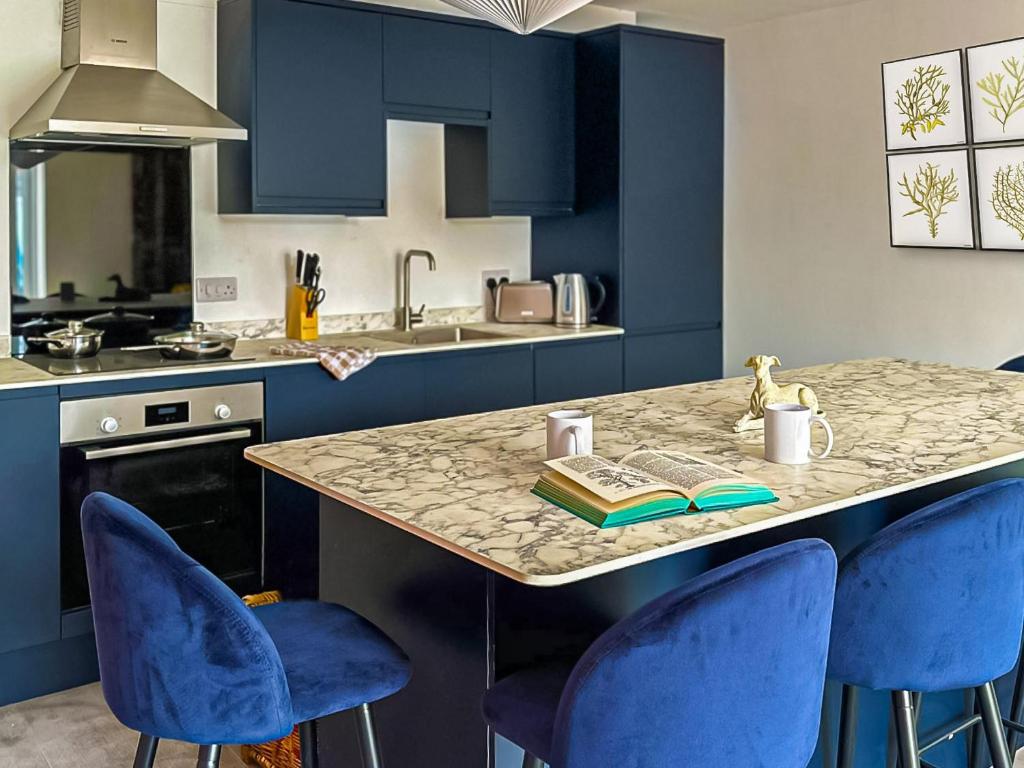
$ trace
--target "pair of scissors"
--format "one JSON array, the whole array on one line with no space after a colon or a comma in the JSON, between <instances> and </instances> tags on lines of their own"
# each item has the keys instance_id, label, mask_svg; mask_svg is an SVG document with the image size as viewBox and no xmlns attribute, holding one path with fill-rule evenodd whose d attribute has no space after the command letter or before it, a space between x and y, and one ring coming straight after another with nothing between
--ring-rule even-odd
<instances>
[{"instance_id":1,"label":"pair of scissors","mask_svg":"<svg viewBox=\"0 0 1024 768\"><path fill-rule=\"evenodd\" d=\"M306 316L311 318L318 308L324 302L326 295L326 291L319 287L321 272L318 266L314 273L311 283L307 288L306 295Z\"/></svg>"}]
</instances>

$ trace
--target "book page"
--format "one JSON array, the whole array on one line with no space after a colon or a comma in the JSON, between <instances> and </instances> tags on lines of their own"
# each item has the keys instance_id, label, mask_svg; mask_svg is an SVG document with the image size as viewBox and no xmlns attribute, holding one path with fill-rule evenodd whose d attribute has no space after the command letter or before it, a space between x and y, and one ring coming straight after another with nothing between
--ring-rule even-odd
<instances>
[{"instance_id":1,"label":"book page","mask_svg":"<svg viewBox=\"0 0 1024 768\"><path fill-rule=\"evenodd\" d=\"M691 498L710 487L740 483L757 484L757 482L739 473L681 452L640 449L628 455L621 460L620 465L629 467L668 484Z\"/></svg>"},{"instance_id":2,"label":"book page","mask_svg":"<svg viewBox=\"0 0 1024 768\"><path fill-rule=\"evenodd\" d=\"M544 462L547 466L567 477L608 502L617 502L655 491L672 491L676 489L652 477L640 470L617 463L596 455L576 455Z\"/></svg>"}]
</instances>

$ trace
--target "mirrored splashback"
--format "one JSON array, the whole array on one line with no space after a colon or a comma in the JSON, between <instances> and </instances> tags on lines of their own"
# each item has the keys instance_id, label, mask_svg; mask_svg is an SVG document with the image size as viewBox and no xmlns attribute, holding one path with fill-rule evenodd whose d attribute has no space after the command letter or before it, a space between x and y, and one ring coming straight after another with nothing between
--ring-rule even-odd
<instances>
[{"instance_id":1,"label":"mirrored splashback","mask_svg":"<svg viewBox=\"0 0 1024 768\"><path fill-rule=\"evenodd\" d=\"M144 343L155 334L186 325L192 318L192 265L190 151L182 148L150 148L83 145L45 146L16 142L11 145L10 188L10 256L12 331L16 348L20 337L35 336L60 327L70 319L103 318L104 328L119 324L131 332L107 334L105 347L117 342Z\"/></svg>"}]
</instances>

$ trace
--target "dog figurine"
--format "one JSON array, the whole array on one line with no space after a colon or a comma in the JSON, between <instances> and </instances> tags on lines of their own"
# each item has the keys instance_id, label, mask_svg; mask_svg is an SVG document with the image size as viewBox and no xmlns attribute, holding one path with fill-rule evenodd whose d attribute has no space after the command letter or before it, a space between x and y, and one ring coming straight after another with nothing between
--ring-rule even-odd
<instances>
[{"instance_id":1,"label":"dog figurine","mask_svg":"<svg viewBox=\"0 0 1024 768\"><path fill-rule=\"evenodd\" d=\"M819 405L817 397L809 387L799 384L776 384L771 377L770 368L781 364L777 356L756 355L747 359L745 366L754 369L755 385L749 401L748 410L734 425L734 431L738 432L763 428L764 407L768 405L784 403L800 404L810 408L813 414L819 414Z\"/></svg>"}]
</instances>

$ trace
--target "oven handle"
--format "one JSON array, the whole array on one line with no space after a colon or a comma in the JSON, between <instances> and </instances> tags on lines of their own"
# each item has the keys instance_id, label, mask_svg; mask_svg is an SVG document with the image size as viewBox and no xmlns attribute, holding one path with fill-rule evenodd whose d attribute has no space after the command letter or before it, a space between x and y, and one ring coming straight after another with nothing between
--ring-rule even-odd
<instances>
[{"instance_id":1,"label":"oven handle","mask_svg":"<svg viewBox=\"0 0 1024 768\"><path fill-rule=\"evenodd\" d=\"M249 428L243 428L210 434L126 445L107 448L99 448L81 449L86 461L113 457L135 455L179 448L233 441L249 438L253 435Z\"/></svg>"}]
</instances>

